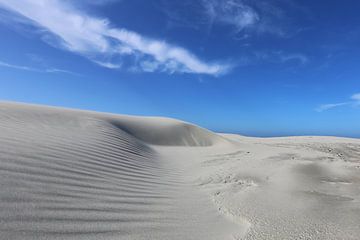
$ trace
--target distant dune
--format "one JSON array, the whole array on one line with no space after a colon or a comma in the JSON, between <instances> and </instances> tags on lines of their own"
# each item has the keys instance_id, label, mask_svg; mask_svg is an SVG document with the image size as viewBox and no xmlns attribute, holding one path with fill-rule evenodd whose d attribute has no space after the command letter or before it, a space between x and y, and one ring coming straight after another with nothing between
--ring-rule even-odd
<instances>
[{"instance_id":1,"label":"distant dune","mask_svg":"<svg viewBox=\"0 0 360 240\"><path fill-rule=\"evenodd\" d=\"M189 123L167 118L127 116L3 102L0 106L0 239L254 239L360 239L360 140L343 138L322 137L253 138L227 134L217 134Z\"/></svg>"}]
</instances>

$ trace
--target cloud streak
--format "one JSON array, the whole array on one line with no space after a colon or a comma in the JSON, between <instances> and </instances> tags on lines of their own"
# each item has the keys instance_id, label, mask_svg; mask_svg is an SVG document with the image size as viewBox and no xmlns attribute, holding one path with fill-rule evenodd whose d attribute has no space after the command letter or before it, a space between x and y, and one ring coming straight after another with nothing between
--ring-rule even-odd
<instances>
[{"instance_id":1,"label":"cloud streak","mask_svg":"<svg viewBox=\"0 0 360 240\"><path fill-rule=\"evenodd\" d=\"M329 110L335 108L351 104L350 102L344 102L342 103L327 104L323 104L317 107L316 110L317 112L321 112Z\"/></svg>"},{"instance_id":2,"label":"cloud streak","mask_svg":"<svg viewBox=\"0 0 360 240\"><path fill-rule=\"evenodd\" d=\"M35 72L44 73L62 73L74 75L78 75L79 74L70 71L56 68L47 68L43 69L26 66L12 64L2 61L0 61L0 67L2 67L14 69L25 71Z\"/></svg>"},{"instance_id":3,"label":"cloud streak","mask_svg":"<svg viewBox=\"0 0 360 240\"><path fill-rule=\"evenodd\" d=\"M297 61L304 65L305 64L309 61L309 59L306 55L297 53L293 54L287 54L281 53L279 56L281 61L284 62L293 61Z\"/></svg>"},{"instance_id":4,"label":"cloud streak","mask_svg":"<svg viewBox=\"0 0 360 240\"><path fill-rule=\"evenodd\" d=\"M81 54L100 66L112 69L121 67L130 62L138 68L144 71L155 72L208 74L211 75L218 75L226 73L230 68L229 64L221 63L210 63L202 60L186 49L159 40L151 39L129 30L115 27L106 19L96 17L86 14L74 6L70 5L69 1L51 0L0 0L0 7L5 9L22 18L27 20L26 23L41 30L42 38L50 43L69 51Z\"/></svg>"},{"instance_id":5,"label":"cloud streak","mask_svg":"<svg viewBox=\"0 0 360 240\"><path fill-rule=\"evenodd\" d=\"M309 57L304 54L300 53L288 53L281 51L265 51L263 52L255 52L255 54L256 58L267 61L277 63L294 63L304 65L308 63L309 61Z\"/></svg>"},{"instance_id":6,"label":"cloud streak","mask_svg":"<svg viewBox=\"0 0 360 240\"><path fill-rule=\"evenodd\" d=\"M353 95L349 98L352 100L345 102L338 103L324 104L320 105L315 109L317 112L321 112L336 108L344 106L360 106L360 93L358 93Z\"/></svg>"}]
</instances>

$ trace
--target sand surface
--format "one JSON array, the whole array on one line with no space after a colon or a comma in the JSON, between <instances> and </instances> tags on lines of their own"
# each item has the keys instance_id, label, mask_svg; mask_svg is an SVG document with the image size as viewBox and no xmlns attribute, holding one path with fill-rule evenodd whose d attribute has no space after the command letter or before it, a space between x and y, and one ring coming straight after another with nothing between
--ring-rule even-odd
<instances>
[{"instance_id":1,"label":"sand surface","mask_svg":"<svg viewBox=\"0 0 360 240\"><path fill-rule=\"evenodd\" d=\"M360 239L360 139L324 137L252 138L227 134L217 134L193 125L173 119L149 117L137 117L1 102L0 107L0 239L215 239Z\"/></svg>"}]
</instances>

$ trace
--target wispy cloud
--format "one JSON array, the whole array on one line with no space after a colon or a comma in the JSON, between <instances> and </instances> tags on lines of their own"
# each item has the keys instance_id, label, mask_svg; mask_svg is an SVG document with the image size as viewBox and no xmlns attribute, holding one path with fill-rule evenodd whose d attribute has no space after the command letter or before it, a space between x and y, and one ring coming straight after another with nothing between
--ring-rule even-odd
<instances>
[{"instance_id":1,"label":"wispy cloud","mask_svg":"<svg viewBox=\"0 0 360 240\"><path fill-rule=\"evenodd\" d=\"M119 69L123 66L122 65L121 63L115 63L103 61L98 61L93 59L92 61L97 64L103 67L111 69Z\"/></svg>"},{"instance_id":2,"label":"wispy cloud","mask_svg":"<svg viewBox=\"0 0 360 240\"><path fill-rule=\"evenodd\" d=\"M315 110L318 112L321 112L329 110L335 108L345 106L360 106L360 93L358 93L353 95L349 98L351 99L350 101L338 103L326 104L319 105Z\"/></svg>"},{"instance_id":3,"label":"wispy cloud","mask_svg":"<svg viewBox=\"0 0 360 240\"><path fill-rule=\"evenodd\" d=\"M77 75L79 74L70 71L56 68L42 68L44 69L20 65L11 64L3 61L0 61L0 67L10 68L25 71L37 72L42 73L64 73L73 75Z\"/></svg>"},{"instance_id":4,"label":"wispy cloud","mask_svg":"<svg viewBox=\"0 0 360 240\"><path fill-rule=\"evenodd\" d=\"M306 64L309 60L307 56L303 54L295 53L297 54L287 54L281 53L279 56L282 62L295 61L297 61L301 63L302 64Z\"/></svg>"},{"instance_id":5,"label":"wispy cloud","mask_svg":"<svg viewBox=\"0 0 360 240\"><path fill-rule=\"evenodd\" d=\"M85 13L69 3L71 1L49 0L0 0L0 7L26 19L26 23L42 30L43 39L57 46L84 56L101 66L113 69L121 66L125 59L145 71L151 69L152 71L190 73L217 75L225 73L230 69L230 65L223 63L211 63L202 60L186 49L168 43L164 41L148 38L132 31L121 28L116 28L106 19L95 17ZM148 67L150 62L152 63L150 68ZM53 36L56 36L55 42Z\"/></svg>"},{"instance_id":6,"label":"wispy cloud","mask_svg":"<svg viewBox=\"0 0 360 240\"><path fill-rule=\"evenodd\" d=\"M0 62L0 67L3 67L15 69L27 71L34 71L38 72L38 70L34 68L25 66L11 64L1 61Z\"/></svg>"},{"instance_id":7,"label":"wispy cloud","mask_svg":"<svg viewBox=\"0 0 360 240\"><path fill-rule=\"evenodd\" d=\"M287 37L293 35L298 29L288 27L292 24L287 10L295 8L289 3L293 1L274 0L276 1L257 0L255 1L249 0L184 0L180 1L160 1L160 8L167 17L169 27L184 27L199 30L205 30L209 35L216 26L225 26L233 36L235 40L244 41L249 40L253 35L268 34L283 37Z\"/></svg>"},{"instance_id":8,"label":"wispy cloud","mask_svg":"<svg viewBox=\"0 0 360 240\"><path fill-rule=\"evenodd\" d=\"M340 103L328 104L323 104L319 106L315 109L316 111L321 112L335 108L342 106L348 105L351 103L349 102L344 102Z\"/></svg>"},{"instance_id":9,"label":"wispy cloud","mask_svg":"<svg viewBox=\"0 0 360 240\"><path fill-rule=\"evenodd\" d=\"M205 11L208 16L210 23L213 24L217 22L219 23L231 25L236 28L236 32L239 32L246 28L253 26L260 21L260 16L255 9L243 3L243 1L229 0L203 0L203 4L205 8Z\"/></svg>"},{"instance_id":10,"label":"wispy cloud","mask_svg":"<svg viewBox=\"0 0 360 240\"><path fill-rule=\"evenodd\" d=\"M287 53L283 51L264 51L262 52L255 52L255 55L258 59L276 63L280 63L295 62L295 63L303 65L309 62L309 58L307 55L300 53Z\"/></svg>"},{"instance_id":11,"label":"wispy cloud","mask_svg":"<svg viewBox=\"0 0 360 240\"><path fill-rule=\"evenodd\" d=\"M91 5L104 5L116 2L119 2L123 0L78 0L76 1L82 4L85 3Z\"/></svg>"},{"instance_id":12,"label":"wispy cloud","mask_svg":"<svg viewBox=\"0 0 360 240\"><path fill-rule=\"evenodd\" d=\"M284 12L278 7L267 1L257 1L235 0L201 0L210 24L212 26L216 24L222 24L232 26L236 34L241 33L246 34L251 33L269 33L281 36L285 35L282 24L279 24L284 21L285 16Z\"/></svg>"}]
</instances>

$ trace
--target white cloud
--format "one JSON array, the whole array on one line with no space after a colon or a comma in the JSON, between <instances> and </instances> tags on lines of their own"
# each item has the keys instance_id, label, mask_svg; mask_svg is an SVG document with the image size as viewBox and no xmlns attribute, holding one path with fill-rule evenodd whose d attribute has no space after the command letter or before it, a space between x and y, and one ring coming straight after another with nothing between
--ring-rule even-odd
<instances>
[{"instance_id":1,"label":"white cloud","mask_svg":"<svg viewBox=\"0 0 360 240\"><path fill-rule=\"evenodd\" d=\"M95 60L93 59L92 61L97 64L103 67L111 69L119 69L123 66L122 65L121 63L114 63L102 61Z\"/></svg>"},{"instance_id":2,"label":"white cloud","mask_svg":"<svg viewBox=\"0 0 360 240\"><path fill-rule=\"evenodd\" d=\"M348 105L351 103L347 102L342 102L344 103L327 104L323 104L316 108L315 110L319 112L321 112L334 108L346 105Z\"/></svg>"},{"instance_id":3,"label":"white cloud","mask_svg":"<svg viewBox=\"0 0 360 240\"><path fill-rule=\"evenodd\" d=\"M109 29L107 34L113 38L119 40L123 45L131 50L135 51L139 53L147 55L152 57L153 65L159 64L160 68L161 68L165 71L176 72L200 73L211 74L220 74L228 70L228 66L216 64L208 64L200 60L194 55L185 49L178 47L170 45L162 41L156 41L145 38L136 33L128 31L124 29ZM151 60L147 60L148 63Z\"/></svg>"},{"instance_id":4,"label":"white cloud","mask_svg":"<svg viewBox=\"0 0 360 240\"><path fill-rule=\"evenodd\" d=\"M157 62L151 61L143 61L142 63L141 61L141 66L144 71L147 72L152 72L156 71L159 67L159 64L155 63Z\"/></svg>"},{"instance_id":5,"label":"white cloud","mask_svg":"<svg viewBox=\"0 0 360 240\"><path fill-rule=\"evenodd\" d=\"M75 75L79 76L80 74L72 72L72 71L65 70L56 68L49 68L42 71L45 71L43 72L50 73L64 73L68 74Z\"/></svg>"},{"instance_id":6,"label":"white cloud","mask_svg":"<svg viewBox=\"0 0 360 240\"><path fill-rule=\"evenodd\" d=\"M15 69L27 71L36 71L38 70L27 66L23 66L11 64L1 61L0 62L0 67L3 67Z\"/></svg>"},{"instance_id":7,"label":"white cloud","mask_svg":"<svg viewBox=\"0 0 360 240\"><path fill-rule=\"evenodd\" d=\"M106 19L91 16L70 5L69 1L51 0L0 0L0 7L4 8L27 19L27 23L39 28L45 36L51 34L57 37L59 45L67 50L78 53L88 58L101 66L109 68L119 68L122 63L109 61L113 57L117 59L131 56L135 58L134 63L141 67L143 61L149 62L153 62L152 65L158 65L157 69L166 72L180 72L204 74L217 75L227 72L229 68L228 64L214 63L209 63L201 60L196 56L184 48L178 47L165 42L148 38L134 32L125 29L113 27L110 22Z\"/></svg>"},{"instance_id":8,"label":"white cloud","mask_svg":"<svg viewBox=\"0 0 360 240\"><path fill-rule=\"evenodd\" d=\"M355 106L360 106L360 93L356 93L350 97L351 99L351 101L339 103L327 104L323 104L316 108L315 110L319 112L322 112L331 109L343 106L352 106L357 107Z\"/></svg>"},{"instance_id":9,"label":"white cloud","mask_svg":"<svg viewBox=\"0 0 360 240\"><path fill-rule=\"evenodd\" d=\"M44 73L63 73L75 75L79 75L75 73L70 71L56 68L45 68L43 69L26 66L11 64L6 62L0 61L0 67L10 68L19 70L35 72Z\"/></svg>"}]
</instances>

